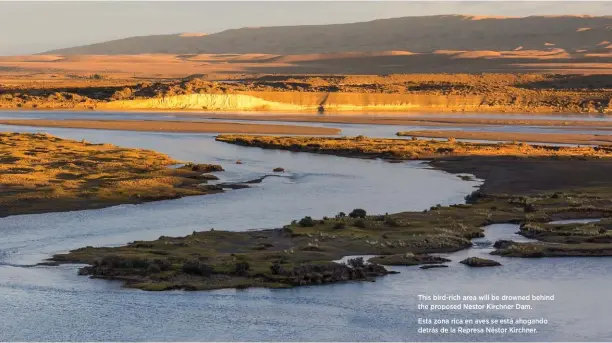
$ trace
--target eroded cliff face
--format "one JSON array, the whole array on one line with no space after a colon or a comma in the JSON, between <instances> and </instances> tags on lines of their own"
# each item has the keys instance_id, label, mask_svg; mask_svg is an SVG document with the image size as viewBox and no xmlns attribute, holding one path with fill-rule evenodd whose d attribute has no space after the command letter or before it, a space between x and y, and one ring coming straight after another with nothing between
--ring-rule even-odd
<instances>
[{"instance_id":1,"label":"eroded cliff face","mask_svg":"<svg viewBox=\"0 0 612 343\"><path fill-rule=\"evenodd\" d=\"M247 94L189 94L156 98L129 100L113 101L106 103L99 103L97 108L110 109L123 109L127 110L136 109L159 109L217 111L301 111L315 110L317 106L310 104L303 104L288 102L271 101L263 99L259 97Z\"/></svg>"},{"instance_id":2,"label":"eroded cliff face","mask_svg":"<svg viewBox=\"0 0 612 343\"><path fill-rule=\"evenodd\" d=\"M96 108L118 110L144 110L148 109L173 110L224 111L281 111L316 113L371 112L425 112L430 111L455 112L609 112L609 99L605 97L590 99L571 94L529 94L525 95L495 94L472 95L414 94L333 93L279 92L246 92L242 93L214 94L193 94L144 99L114 101L97 104Z\"/></svg>"}]
</instances>

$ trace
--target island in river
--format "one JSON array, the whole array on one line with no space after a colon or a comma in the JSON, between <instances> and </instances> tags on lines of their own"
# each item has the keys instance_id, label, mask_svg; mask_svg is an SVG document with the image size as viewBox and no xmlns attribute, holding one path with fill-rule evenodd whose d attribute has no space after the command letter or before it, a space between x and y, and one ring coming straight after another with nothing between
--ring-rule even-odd
<instances>
[{"instance_id":1,"label":"island in river","mask_svg":"<svg viewBox=\"0 0 612 343\"><path fill-rule=\"evenodd\" d=\"M471 239L483 235L482 226L497 223L519 223L526 225L542 225L556 219L593 217L600 218L612 215L611 195L612 149L603 147L552 147L523 144L493 144L408 140L370 139L366 137L345 138L279 137L230 135L217 137L219 141L256 147L324 153L352 157L392 159L396 161L411 159L432 159L432 166L455 173L471 173L486 180L480 189L467 197L468 203L449 206L435 206L425 211L370 215L363 208L318 219L304 217L281 228L243 232L209 231L195 232L185 237L162 237L153 241L136 241L120 247L86 247L53 256L52 263L81 263L89 265L80 269L81 274L104 279L123 281L127 287L149 290L185 289L190 290L255 287L289 287L355 280L368 280L375 276L388 274L387 269L375 263L410 265L423 264L440 264L446 261L427 254L458 251L472 246ZM547 243L533 243L499 242L497 252L507 256L533 257L540 256L564 256L564 249L573 251L566 256L612 256L612 234L601 221L596 230L568 227L564 230L548 230L546 236L548 240L561 239L571 231L575 239L555 243L554 247ZM355 258L347 264L332 262L351 255L376 255L371 264ZM543 235L532 235L536 240Z\"/></svg>"},{"instance_id":2,"label":"island in river","mask_svg":"<svg viewBox=\"0 0 612 343\"><path fill-rule=\"evenodd\" d=\"M109 144L95 144L84 141L67 140L47 134L11 133L0 133L0 217L13 215L91 209L130 203L135 203L223 192L222 186L207 184L208 180L215 179L214 175L204 173L223 170L220 165L187 165L181 168L169 168L169 166L182 163L164 154L148 150L124 148Z\"/></svg>"},{"instance_id":3,"label":"island in river","mask_svg":"<svg viewBox=\"0 0 612 343\"><path fill-rule=\"evenodd\" d=\"M49 127L72 128L112 130L135 131L164 132L199 133L237 133L260 134L281 134L304 135L337 135L341 130L336 128L290 125L262 124L223 122L218 121L212 122L137 120L90 120L86 119L72 120L62 120L28 119L23 120L15 119L5 119L0 121L0 125L4 125L38 127Z\"/></svg>"}]
</instances>

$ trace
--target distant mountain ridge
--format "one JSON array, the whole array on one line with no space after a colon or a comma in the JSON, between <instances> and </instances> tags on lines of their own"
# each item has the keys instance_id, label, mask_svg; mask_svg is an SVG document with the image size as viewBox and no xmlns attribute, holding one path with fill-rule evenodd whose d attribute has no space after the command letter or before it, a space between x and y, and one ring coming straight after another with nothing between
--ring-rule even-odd
<instances>
[{"instance_id":1,"label":"distant mountain ridge","mask_svg":"<svg viewBox=\"0 0 612 343\"><path fill-rule=\"evenodd\" d=\"M132 37L99 43L44 52L43 54L66 55L125 55L162 53L167 54L237 54L256 53L286 55L301 54L390 51L407 51L417 53L426 53L442 50L459 50L463 51L484 50L498 51L563 49L571 53L581 50L598 48L603 50L612 46L612 17L569 16L492 17L455 15L404 17L343 24L267 27L234 29L212 34L175 34Z\"/></svg>"}]
</instances>

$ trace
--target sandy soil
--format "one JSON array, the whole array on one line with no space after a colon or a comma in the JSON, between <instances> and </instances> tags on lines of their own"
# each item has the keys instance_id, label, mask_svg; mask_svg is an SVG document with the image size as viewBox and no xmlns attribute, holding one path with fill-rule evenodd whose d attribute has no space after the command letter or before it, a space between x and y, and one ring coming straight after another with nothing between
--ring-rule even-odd
<instances>
[{"instance_id":1,"label":"sandy soil","mask_svg":"<svg viewBox=\"0 0 612 343\"><path fill-rule=\"evenodd\" d=\"M276 115L244 114L217 114L213 115L203 115L208 118L221 119L265 121L307 122L328 123L364 124L369 125L404 125L427 126L478 126L493 125L562 127L568 129L580 129L584 128L593 129L612 129L612 122L576 120L554 120L502 118L498 119L490 118L467 118L453 117L441 118L404 114L398 114L394 117L372 115L364 116L338 115L330 116L298 115L290 115L280 114Z\"/></svg>"},{"instance_id":2,"label":"sandy soil","mask_svg":"<svg viewBox=\"0 0 612 343\"><path fill-rule=\"evenodd\" d=\"M479 140L502 141L534 142L547 143L575 144L584 145L612 145L612 135L586 134L555 134L539 133L535 134L531 133L495 132L482 132L450 131L424 131L410 131L398 133L401 136L409 136L433 138L449 138Z\"/></svg>"},{"instance_id":3,"label":"sandy soil","mask_svg":"<svg viewBox=\"0 0 612 343\"><path fill-rule=\"evenodd\" d=\"M264 134L286 134L309 135L334 135L339 133L341 129L316 127L283 125L261 124L249 124L218 122L184 122L162 121L114 121L92 120L0 120L0 125L9 125L43 127L77 128L94 129L140 131L197 133L241 133Z\"/></svg>"}]
</instances>

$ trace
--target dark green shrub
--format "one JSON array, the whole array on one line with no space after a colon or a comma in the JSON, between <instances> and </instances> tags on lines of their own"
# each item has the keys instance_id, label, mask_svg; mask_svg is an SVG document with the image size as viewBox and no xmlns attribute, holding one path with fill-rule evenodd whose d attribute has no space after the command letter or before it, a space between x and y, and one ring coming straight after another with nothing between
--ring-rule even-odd
<instances>
[{"instance_id":1,"label":"dark green shrub","mask_svg":"<svg viewBox=\"0 0 612 343\"><path fill-rule=\"evenodd\" d=\"M302 227L314 227L315 225L315 221L309 216L307 216L299 220L298 224Z\"/></svg>"},{"instance_id":2,"label":"dark green shrub","mask_svg":"<svg viewBox=\"0 0 612 343\"><path fill-rule=\"evenodd\" d=\"M391 217L387 216L384 221L385 225L392 227L396 227L400 226L398 221L395 219Z\"/></svg>"},{"instance_id":3,"label":"dark green shrub","mask_svg":"<svg viewBox=\"0 0 612 343\"><path fill-rule=\"evenodd\" d=\"M353 225L356 227L362 228L366 228L366 223L363 219L359 219L355 221Z\"/></svg>"},{"instance_id":4,"label":"dark green shrub","mask_svg":"<svg viewBox=\"0 0 612 343\"><path fill-rule=\"evenodd\" d=\"M235 271L236 275L245 276L247 273L250 268L250 264L247 262L237 262L235 266Z\"/></svg>"},{"instance_id":5,"label":"dark green shrub","mask_svg":"<svg viewBox=\"0 0 612 343\"><path fill-rule=\"evenodd\" d=\"M206 276L210 276L214 271L213 267L202 263L198 261L193 260L191 261L187 261L183 263L182 270L183 272L188 274Z\"/></svg>"},{"instance_id":6,"label":"dark green shrub","mask_svg":"<svg viewBox=\"0 0 612 343\"><path fill-rule=\"evenodd\" d=\"M340 229L344 229L346 226L346 224L342 222L338 222L334 224L333 229L337 229L336 230Z\"/></svg>"},{"instance_id":7,"label":"dark green shrub","mask_svg":"<svg viewBox=\"0 0 612 343\"><path fill-rule=\"evenodd\" d=\"M524 212L534 212L536 211L536 207L531 203L528 203L524 205Z\"/></svg>"},{"instance_id":8,"label":"dark green shrub","mask_svg":"<svg viewBox=\"0 0 612 343\"><path fill-rule=\"evenodd\" d=\"M172 264L170 261L166 260L159 259L155 259L153 262L153 264L157 265L160 269L162 271L166 271L171 269L172 268Z\"/></svg>"},{"instance_id":9,"label":"dark green shrub","mask_svg":"<svg viewBox=\"0 0 612 343\"><path fill-rule=\"evenodd\" d=\"M465 199L468 204L473 204L477 202L480 199L484 197L484 194L480 191L475 191L465 197Z\"/></svg>"},{"instance_id":10,"label":"dark green shrub","mask_svg":"<svg viewBox=\"0 0 612 343\"><path fill-rule=\"evenodd\" d=\"M275 262L270 267L272 274L276 275L281 274L282 268L282 267L279 263Z\"/></svg>"},{"instance_id":11,"label":"dark green shrub","mask_svg":"<svg viewBox=\"0 0 612 343\"><path fill-rule=\"evenodd\" d=\"M151 274L161 273L161 268L156 264L150 264L147 268L147 272Z\"/></svg>"},{"instance_id":12,"label":"dark green shrub","mask_svg":"<svg viewBox=\"0 0 612 343\"><path fill-rule=\"evenodd\" d=\"M349 216L352 218L365 218L367 214L367 212L363 209L355 209L349 213Z\"/></svg>"},{"instance_id":13,"label":"dark green shrub","mask_svg":"<svg viewBox=\"0 0 612 343\"><path fill-rule=\"evenodd\" d=\"M362 268L365 266L363 257L356 257L358 258L353 258L348 260L347 263L350 267L355 268Z\"/></svg>"}]
</instances>

